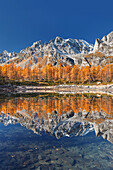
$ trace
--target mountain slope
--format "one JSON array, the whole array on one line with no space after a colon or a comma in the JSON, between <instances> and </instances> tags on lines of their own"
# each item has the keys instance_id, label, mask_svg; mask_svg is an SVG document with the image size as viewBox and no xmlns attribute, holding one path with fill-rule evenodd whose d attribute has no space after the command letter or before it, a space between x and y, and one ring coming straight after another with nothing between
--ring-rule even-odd
<instances>
[{"instance_id":1,"label":"mountain slope","mask_svg":"<svg viewBox=\"0 0 113 170\"><path fill-rule=\"evenodd\" d=\"M50 43L45 42L44 44L40 41L35 42L32 46L22 50L18 53L13 52L11 53L6 52L8 51L3 51L0 55L0 63L2 66L5 62L8 63L15 63L17 67L18 66L25 68L28 65L33 68L34 67L38 64L42 67L49 63L52 65L57 66L55 65L61 64L62 66L66 66L67 64L72 66L75 64L79 64L80 68L82 66L84 67L88 65L91 67L92 65L97 66L97 65L104 66L109 63L113 63L113 32L112 32L105 36L101 39L96 39L94 46L83 40L78 39L74 39L68 38L70 39L64 39L60 37L57 37L49 42Z\"/></svg>"},{"instance_id":2,"label":"mountain slope","mask_svg":"<svg viewBox=\"0 0 113 170\"><path fill-rule=\"evenodd\" d=\"M97 51L101 52L108 56L111 55L113 55L113 32L109 33L106 37L105 35L100 41L100 39L96 39L94 47L94 52Z\"/></svg>"},{"instance_id":3,"label":"mountain slope","mask_svg":"<svg viewBox=\"0 0 113 170\"><path fill-rule=\"evenodd\" d=\"M6 51L2 52L0 55L0 63L2 64L6 62L9 63L13 62L18 66L24 67L28 64L32 67L33 67L38 63L39 63L43 66L46 64L51 63L51 65L56 65L61 63L63 65L70 64L68 65L73 65L77 63L81 63L81 58L83 58L83 55L88 53L93 50L93 45L91 45L85 41L84 40L70 39L65 39L58 37L57 37L54 39L49 41L51 42L47 43L44 44L40 41L35 42L31 47L27 47L26 49L22 50L17 54L13 52L14 53L9 53Z\"/></svg>"},{"instance_id":4,"label":"mountain slope","mask_svg":"<svg viewBox=\"0 0 113 170\"><path fill-rule=\"evenodd\" d=\"M109 34L105 36L101 39L97 38L95 42L93 51L89 54L85 56L92 65L97 66L97 65L104 66L107 64L113 63L113 32L109 33Z\"/></svg>"}]
</instances>

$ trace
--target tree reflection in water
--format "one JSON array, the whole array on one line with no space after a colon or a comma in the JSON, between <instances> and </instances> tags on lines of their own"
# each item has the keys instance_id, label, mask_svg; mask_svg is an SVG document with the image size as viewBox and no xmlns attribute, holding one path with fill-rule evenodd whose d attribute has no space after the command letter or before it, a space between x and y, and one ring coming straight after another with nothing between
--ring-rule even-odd
<instances>
[{"instance_id":1,"label":"tree reflection in water","mask_svg":"<svg viewBox=\"0 0 113 170\"><path fill-rule=\"evenodd\" d=\"M12 97L0 100L0 121L5 125L19 123L29 129L33 129L34 133L40 134L44 131L56 136L56 138L60 138L64 136L81 136L85 135L94 129L97 136L101 136L109 141L113 144L113 97L109 96L95 96L90 94L86 95L82 94L83 95L50 95L38 95L34 97L26 96L28 97Z\"/></svg>"}]
</instances>

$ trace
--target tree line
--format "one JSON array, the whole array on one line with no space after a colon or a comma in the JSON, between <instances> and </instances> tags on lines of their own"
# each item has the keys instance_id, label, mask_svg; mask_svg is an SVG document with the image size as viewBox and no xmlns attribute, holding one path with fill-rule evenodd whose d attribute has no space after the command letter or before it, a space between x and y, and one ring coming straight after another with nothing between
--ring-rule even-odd
<instances>
[{"instance_id":1,"label":"tree line","mask_svg":"<svg viewBox=\"0 0 113 170\"><path fill-rule=\"evenodd\" d=\"M79 65L74 65L73 67L69 65L63 66L61 64L56 66L51 66L51 64L46 65L43 69L40 65L41 64L37 64L34 68L32 68L28 65L24 68L20 67L16 67L16 65L12 63L8 64L5 63L3 66L0 66L0 80L9 81L16 81L20 82L25 81L41 81L56 82L58 81L62 83L66 82L73 83L89 83L97 81L105 82L112 82L113 80L113 64L110 64L103 67L99 66L100 65L96 66L88 67L90 66L82 67L80 69Z\"/></svg>"}]
</instances>

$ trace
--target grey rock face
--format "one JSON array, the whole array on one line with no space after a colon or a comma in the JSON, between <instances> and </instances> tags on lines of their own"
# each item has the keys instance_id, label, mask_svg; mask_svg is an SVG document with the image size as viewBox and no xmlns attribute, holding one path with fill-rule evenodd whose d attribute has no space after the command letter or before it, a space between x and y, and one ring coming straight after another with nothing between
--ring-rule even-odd
<instances>
[{"instance_id":1,"label":"grey rock face","mask_svg":"<svg viewBox=\"0 0 113 170\"><path fill-rule=\"evenodd\" d=\"M113 55L113 32L109 33L106 37L105 35L100 41L100 39L96 39L94 47L94 52L96 52L96 51L104 53L106 56Z\"/></svg>"},{"instance_id":2,"label":"grey rock face","mask_svg":"<svg viewBox=\"0 0 113 170\"><path fill-rule=\"evenodd\" d=\"M67 64L73 66L74 64L78 64L81 68L82 65L84 67L90 64L87 62L89 61L93 66L101 65L103 66L109 63L109 58L105 58L112 55L113 57L113 32L112 32L105 36L101 39L96 39L94 46L83 40L79 39L74 39L68 38L70 39L64 39L58 36L54 39L47 43L45 41L44 45L41 41L34 42L32 46L22 50L18 53L13 52L11 53L6 52L8 51L3 51L0 55L0 63L2 66L5 62L10 63L12 62L16 64L16 66L25 67L28 65L33 68L38 62L42 67L49 63L56 66L56 65L61 64L63 67ZM98 55L94 53L97 52L101 52L103 56L102 58ZM87 61L85 57L86 55L90 55L89 56L88 61ZM110 62L111 64L113 61L112 62L112 58Z\"/></svg>"},{"instance_id":3,"label":"grey rock face","mask_svg":"<svg viewBox=\"0 0 113 170\"><path fill-rule=\"evenodd\" d=\"M84 40L70 39L72 38L66 39L64 39L60 37L56 37L55 39L49 41L51 42L43 44L41 41L34 42L32 46L20 51L18 54L14 53L10 53L6 52L6 51L0 54L0 64L4 64L5 62L9 63L12 62L16 64L18 66L24 67L28 64L29 64L30 59L32 62L32 66L31 65L29 66L34 67L39 61L38 61L40 57L40 63L40 64L45 65L42 63L47 63L45 64L51 63L51 65L55 65L59 64L64 65L68 64L71 65L78 64L78 63L82 64L82 61L80 62L79 58L81 58L81 60L84 58L83 55L88 53L93 50L93 45L91 45L85 41Z\"/></svg>"},{"instance_id":4,"label":"grey rock face","mask_svg":"<svg viewBox=\"0 0 113 170\"><path fill-rule=\"evenodd\" d=\"M1 53L0 54L0 62L1 64L7 62L12 59L16 57L18 55L14 52L8 53L6 50Z\"/></svg>"}]
</instances>

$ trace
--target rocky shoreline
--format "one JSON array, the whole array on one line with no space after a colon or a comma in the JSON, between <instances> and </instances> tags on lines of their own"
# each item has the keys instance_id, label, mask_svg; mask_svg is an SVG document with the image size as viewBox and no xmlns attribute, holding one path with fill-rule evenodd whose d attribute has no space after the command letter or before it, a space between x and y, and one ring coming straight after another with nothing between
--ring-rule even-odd
<instances>
[{"instance_id":1,"label":"rocky shoreline","mask_svg":"<svg viewBox=\"0 0 113 170\"><path fill-rule=\"evenodd\" d=\"M6 85L0 86L0 94L11 93L15 94L22 93L93 93L106 94L113 95L113 84L110 84L106 85L65 85L49 86L24 86Z\"/></svg>"}]
</instances>

